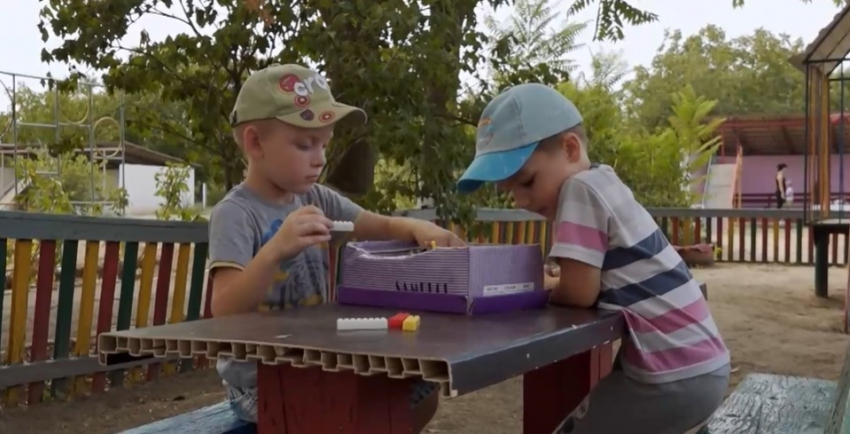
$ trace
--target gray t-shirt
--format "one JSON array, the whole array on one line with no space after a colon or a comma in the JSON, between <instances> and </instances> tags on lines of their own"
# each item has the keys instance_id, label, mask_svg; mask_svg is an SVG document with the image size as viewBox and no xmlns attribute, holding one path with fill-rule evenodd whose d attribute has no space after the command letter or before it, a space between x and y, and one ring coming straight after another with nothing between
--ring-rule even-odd
<instances>
[{"instance_id":1,"label":"gray t-shirt","mask_svg":"<svg viewBox=\"0 0 850 434\"><path fill-rule=\"evenodd\" d=\"M210 257L210 270L219 267L229 267L244 269L265 243L272 237L288 214L303 206L312 204L321 209L330 220L355 222L363 208L327 187L316 184L308 193L296 196L292 202L287 204L271 204L248 189L243 183L232 189L213 209L209 223ZM327 245L309 247L292 259L282 262L270 288L265 303L257 309L285 309L316 305L326 301L329 271L329 254ZM217 369L222 378L231 385L241 388L251 388L256 386L256 362L238 362L228 359L218 359Z\"/></svg>"}]
</instances>

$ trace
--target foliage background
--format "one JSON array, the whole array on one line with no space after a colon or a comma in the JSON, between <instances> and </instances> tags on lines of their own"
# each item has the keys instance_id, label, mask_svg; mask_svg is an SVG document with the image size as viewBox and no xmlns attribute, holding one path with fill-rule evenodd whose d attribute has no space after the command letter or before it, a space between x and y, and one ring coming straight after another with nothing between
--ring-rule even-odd
<instances>
[{"instance_id":1,"label":"foliage background","mask_svg":"<svg viewBox=\"0 0 850 434\"><path fill-rule=\"evenodd\" d=\"M126 139L202 166L196 178L211 185L213 200L241 180L244 163L231 137L227 119L236 94L248 73L274 62L302 62L321 70L330 80L339 99L365 108L371 119L366 127L338 133L329 151L329 163L323 181L370 208L384 213L432 202L441 216L468 223L473 206L510 206L510 200L487 188L469 198L454 195L454 182L473 155L474 129L483 106L500 90L520 82L535 81L555 86L578 104L590 132L592 159L614 166L639 199L649 206L687 206L698 200L687 186L694 181L688 170L704 164L716 148L715 129L726 115L798 113L802 110L803 76L786 61L803 47L803 41L761 30L732 40L719 28L710 24L692 36L670 30L651 65L630 69L617 53L595 53L590 73L578 74L572 53L584 48L579 39L590 34L602 39L623 38L623 27L652 21L658 16L622 0L574 1L569 11L598 6L597 22L575 22L559 2L547 0L431 0L423 1L387 0L340 2L307 0L292 8L278 2L230 0L211 2L136 0L121 2L92 2L84 0L53 0L44 3L40 27L44 38L59 36L63 43L42 53L44 61L66 63L74 69L99 71L90 78L76 72L61 87L60 112L64 118L113 116L123 107ZM53 121L55 104L49 95L24 89L18 101L18 115L29 120ZM22 131L19 140L61 150L78 147L88 138L68 127L57 137L44 132ZM137 22L147 16L183 24L184 33L155 41ZM505 23L485 16L485 31L479 31L476 7L513 7L515 12ZM97 130L96 140L114 140L120 134L111 122ZM83 79L102 83L91 99L74 85ZM128 35L139 35L140 44L130 47L123 42ZM689 166L679 164L690 155ZM461 82L461 73L472 78Z\"/></svg>"}]
</instances>

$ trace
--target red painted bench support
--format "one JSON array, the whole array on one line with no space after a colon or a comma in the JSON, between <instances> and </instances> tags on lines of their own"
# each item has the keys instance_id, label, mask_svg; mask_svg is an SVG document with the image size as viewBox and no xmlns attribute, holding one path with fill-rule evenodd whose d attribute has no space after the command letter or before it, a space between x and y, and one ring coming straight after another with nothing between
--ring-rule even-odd
<instances>
[{"instance_id":1,"label":"red painted bench support","mask_svg":"<svg viewBox=\"0 0 850 434\"><path fill-rule=\"evenodd\" d=\"M337 433L342 434L410 434L412 430L410 398L411 385L409 380L391 379L385 376L362 376L347 372L333 373L323 372L321 367L297 368L286 365L273 366L260 364L258 371L258 434L270 434L284 432L291 434Z\"/></svg>"},{"instance_id":2,"label":"red painted bench support","mask_svg":"<svg viewBox=\"0 0 850 434\"><path fill-rule=\"evenodd\" d=\"M613 358L611 342L604 345L525 374L523 380L523 434L551 434L570 412L578 406L596 384L611 371Z\"/></svg>"}]
</instances>

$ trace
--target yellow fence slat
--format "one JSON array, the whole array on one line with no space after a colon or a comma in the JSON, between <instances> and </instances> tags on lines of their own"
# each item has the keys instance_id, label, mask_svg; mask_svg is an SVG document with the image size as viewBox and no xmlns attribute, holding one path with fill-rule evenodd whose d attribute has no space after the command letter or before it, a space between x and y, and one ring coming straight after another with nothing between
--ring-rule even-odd
<instances>
[{"instance_id":1,"label":"yellow fence slat","mask_svg":"<svg viewBox=\"0 0 850 434\"><path fill-rule=\"evenodd\" d=\"M8 346L5 360L7 365L24 363L24 358L27 320L28 314L28 296L31 273L33 244L32 240L16 240L14 251L14 266L12 278L12 296ZM6 389L4 400L7 406L12 407L19 404L24 391L22 385Z\"/></svg>"},{"instance_id":2,"label":"yellow fence slat","mask_svg":"<svg viewBox=\"0 0 850 434\"><path fill-rule=\"evenodd\" d=\"M91 337L93 333L93 321L96 285L98 276L98 269L100 241L86 241L85 252L77 328L76 343L72 353L76 356L89 356L91 348ZM74 379L72 383L72 396L82 396L88 394L88 383L85 376L81 376Z\"/></svg>"},{"instance_id":3,"label":"yellow fence slat","mask_svg":"<svg viewBox=\"0 0 850 434\"><path fill-rule=\"evenodd\" d=\"M191 244L181 244L178 249L177 262L176 266L174 287L172 295L171 310L169 322L174 323L183 322L185 314L185 297L189 271L189 263L191 248Z\"/></svg>"},{"instance_id":4,"label":"yellow fence slat","mask_svg":"<svg viewBox=\"0 0 850 434\"><path fill-rule=\"evenodd\" d=\"M188 275L191 244L181 244L178 248L177 260L174 285L171 302L171 310L169 320L170 323L178 323L183 321L185 316L185 298ZM174 362L167 362L164 367L164 372L166 376L175 374L177 371L178 364Z\"/></svg>"},{"instance_id":5,"label":"yellow fence slat","mask_svg":"<svg viewBox=\"0 0 850 434\"><path fill-rule=\"evenodd\" d=\"M779 245L780 247L780 228L778 219L773 219L772 222L773 257L771 262L780 262Z\"/></svg>"},{"instance_id":6,"label":"yellow fence slat","mask_svg":"<svg viewBox=\"0 0 850 434\"><path fill-rule=\"evenodd\" d=\"M143 250L143 257L141 263L141 271L139 292L137 302L137 307L135 325L136 328L142 328L148 326L148 320L152 298L152 294L154 275L156 263L157 246L157 242L147 242ZM132 382L139 382L142 378L142 369L137 367L132 369L130 377Z\"/></svg>"}]
</instances>

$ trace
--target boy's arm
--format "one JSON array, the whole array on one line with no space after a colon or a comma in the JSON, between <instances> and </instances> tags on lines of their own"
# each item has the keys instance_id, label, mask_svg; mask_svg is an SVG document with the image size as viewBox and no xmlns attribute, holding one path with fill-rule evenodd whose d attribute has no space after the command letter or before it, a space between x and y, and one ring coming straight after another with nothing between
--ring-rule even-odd
<instances>
[{"instance_id":1,"label":"boy's arm","mask_svg":"<svg viewBox=\"0 0 850 434\"><path fill-rule=\"evenodd\" d=\"M403 217L392 217L364 211L355 223L354 236L359 239L376 240L396 240L416 242L415 232L418 225L427 224L426 221Z\"/></svg>"},{"instance_id":2,"label":"boy's arm","mask_svg":"<svg viewBox=\"0 0 850 434\"><path fill-rule=\"evenodd\" d=\"M452 234L427 221L403 217L393 217L385 216L365 210L347 198L324 186L317 185L317 192L321 206L327 217L333 220L339 220L350 221L354 223L353 237L362 240L398 240L415 242L417 231L427 237L431 236L438 245L453 246L463 245L462 241Z\"/></svg>"},{"instance_id":3,"label":"boy's arm","mask_svg":"<svg viewBox=\"0 0 850 434\"><path fill-rule=\"evenodd\" d=\"M214 209L210 218L210 277L213 281L213 289L211 308L213 316L217 317L254 311L264 299L266 290L271 283L275 271L279 265L274 259L269 249L260 249L257 255L253 255L256 235L252 229L252 223L247 212L239 206L231 202L222 202Z\"/></svg>"},{"instance_id":4,"label":"boy's arm","mask_svg":"<svg viewBox=\"0 0 850 434\"><path fill-rule=\"evenodd\" d=\"M608 244L608 227L610 215L609 207L582 181L572 180L563 187L568 190L563 193L564 201L560 204L559 221L555 222L555 237L550 256L558 260L561 275L551 293L550 299L553 303L567 306L587 308L594 306L599 296L601 284L601 270Z\"/></svg>"}]
</instances>

